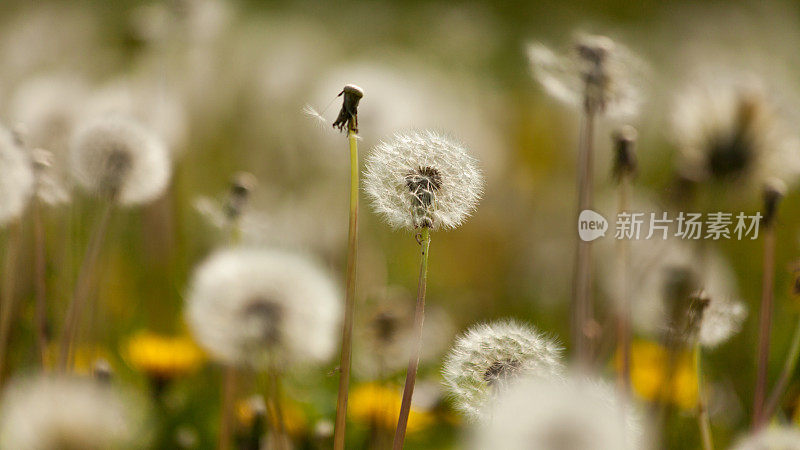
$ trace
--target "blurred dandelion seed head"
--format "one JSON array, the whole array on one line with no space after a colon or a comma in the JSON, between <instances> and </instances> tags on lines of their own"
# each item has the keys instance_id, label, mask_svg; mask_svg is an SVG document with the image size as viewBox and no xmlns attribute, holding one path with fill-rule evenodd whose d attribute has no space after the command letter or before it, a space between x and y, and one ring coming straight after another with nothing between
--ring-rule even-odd
<instances>
[{"instance_id":1,"label":"blurred dandelion seed head","mask_svg":"<svg viewBox=\"0 0 800 450\"><path fill-rule=\"evenodd\" d=\"M82 449L135 448L145 445L141 439L146 435L143 409L133 397L117 390L111 385L86 378L38 376L34 378L16 380L7 387L3 395L0 417L0 444L4 448L26 450L65 449Z\"/></svg>"},{"instance_id":2,"label":"blurred dandelion seed head","mask_svg":"<svg viewBox=\"0 0 800 450\"><path fill-rule=\"evenodd\" d=\"M459 226L474 211L483 191L483 177L475 161L462 146L445 137L430 131L399 133L391 140L381 142L368 157L364 179L364 189L371 199L374 209L393 228L415 229L421 227L428 227L434 229L451 229Z\"/></svg>"},{"instance_id":3,"label":"blurred dandelion seed head","mask_svg":"<svg viewBox=\"0 0 800 450\"><path fill-rule=\"evenodd\" d=\"M572 450L593 449L639 449L643 443L643 419L633 405L624 404L611 386L600 380L592 380L572 375L566 378L523 378L502 393L492 402L490 420L483 421L478 425L473 443L474 449L501 448L509 450L526 449L549 450L568 449Z\"/></svg>"},{"instance_id":4,"label":"blurred dandelion seed head","mask_svg":"<svg viewBox=\"0 0 800 450\"><path fill-rule=\"evenodd\" d=\"M86 189L99 195L113 195L121 204L132 205L149 202L161 195L166 188L171 174L171 163L164 144L146 129L132 121L117 117L91 121L74 136L71 147L71 165L74 176Z\"/></svg>"},{"instance_id":5,"label":"blurred dandelion seed head","mask_svg":"<svg viewBox=\"0 0 800 450\"><path fill-rule=\"evenodd\" d=\"M550 95L567 104L603 113L612 117L631 117L637 114L643 101L643 81L647 70L645 64L625 47L605 36L591 35L578 35L573 44L573 50L562 55L558 54L541 43L532 43L528 45L527 54L535 78Z\"/></svg>"},{"instance_id":6,"label":"blurred dandelion seed head","mask_svg":"<svg viewBox=\"0 0 800 450\"><path fill-rule=\"evenodd\" d=\"M456 408L472 419L479 419L486 414L486 405L493 396L504 390L513 380L522 376L557 377L562 371L560 346L534 328L512 321L506 321L487 324L481 324L473 327L459 337L445 359L442 371L444 385L454 400Z\"/></svg>"},{"instance_id":7,"label":"blurred dandelion seed head","mask_svg":"<svg viewBox=\"0 0 800 450\"><path fill-rule=\"evenodd\" d=\"M0 127L0 227L19 217L24 211L33 192L35 185L34 173L30 158L17 144L12 133Z\"/></svg>"},{"instance_id":8,"label":"blurred dandelion seed head","mask_svg":"<svg viewBox=\"0 0 800 450\"><path fill-rule=\"evenodd\" d=\"M695 181L738 182L753 182L760 184L770 177L776 177L788 182L793 181L800 172L800 138L791 131L777 102L770 98L761 81L750 75L741 75L727 72L713 76L702 77L694 80L676 97L672 113L673 130L678 149L678 169L684 177Z\"/></svg>"},{"instance_id":9,"label":"blurred dandelion seed head","mask_svg":"<svg viewBox=\"0 0 800 450\"><path fill-rule=\"evenodd\" d=\"M317 265L300 254L251 248L221 250L211 256L195 271L190 287L186 309L187 320L196 339L213 357L225 363L263 368L277 364L321 362L328 358L335 347L337 326L342 311L335 285Z\"/></svg>"}]
</instances>

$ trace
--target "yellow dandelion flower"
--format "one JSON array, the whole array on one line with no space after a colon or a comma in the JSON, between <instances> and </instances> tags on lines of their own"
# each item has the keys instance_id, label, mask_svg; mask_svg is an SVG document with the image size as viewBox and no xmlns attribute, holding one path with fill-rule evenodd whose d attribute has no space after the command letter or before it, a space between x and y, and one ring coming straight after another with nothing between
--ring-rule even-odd
<instances>
[{"instance_id":1,"label":"yellow dandelion flower","mask_svg":"<svg viewBox=\"0 0 800 450\"><path fill-rule=\"evenodd\" d=\"M685 410L691 410L697 406L697 381L694 360L691 353L686 351L680 351L675 357L674 373L671 387L667 386L669 375L669 350L656 342L638 340L633 342L631 350L631 383L634 391L640 398L652 402L656 402L665 400Z\"/></svg>"},{"instance_id":2,"label":"yellow dandelion flower","mask_svg":"<svg viewBox=\"0 0 800 450\"><path fill-rule=\"evenodd\" d=\"M350 393L349 408L348 412L352 420L364 423L371 423L392 431L396 426L401 404L402 395L399 390L373 383L368 383L354 387ZM433 421L433 414L427 411L417 409L412 406L409 417L407 432L412 433L426 429Z\"/></svg>"},{"instance_id":3,"label":"yellow dandelion flower","mask_svg":"<svg viewBox=\"0 0 800 450\"><path fill-rule=\"evenodd\" d=\"M140 331L128 340L124 354L128 363L133 367L155 378L170 379L193 372L199 367L204 358L202 352L190 338L181 336L166 336L147 331Z\"/></svg>"}]
</instances>

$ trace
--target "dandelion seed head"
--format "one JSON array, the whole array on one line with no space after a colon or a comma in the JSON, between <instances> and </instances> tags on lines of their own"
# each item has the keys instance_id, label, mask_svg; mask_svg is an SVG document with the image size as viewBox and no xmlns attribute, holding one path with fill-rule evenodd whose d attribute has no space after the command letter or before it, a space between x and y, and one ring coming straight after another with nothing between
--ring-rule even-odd
<instances>
[{"instance_id":1,"label":"dandelion seed head","mask_svg":"<svg viewBox=\"0 0 800 450\"><path fill-rule=\"evenodd\" d=\"M445 386L453 399L457 408L472 419L479 419L486 414L486 406L492 397L505 389L510 382L522 376L557 377L563 368L560 362L561 350L559 345L532 327L512 321L475 325L458 338L445 359L442 371Z\"/></svg>"},{"instance_id":2,"label":"dandelion seed head","mask_svg":"<svg viewBox=\"0 0 800 450\"><path fill-rule=\"evenodd\" d=\"M673 129L678 151L678 169L687 178L695 181L748 182L763 183L767 178L776 177L788 182L793 181L800 172L800 139L790 131L778 103L770 97L760 81L751 76L724 73L709 77L696 79L681 93L676 96L672 114Z\"/></svg>"},{"instance_id":3,"label":"dandelion seed head","mask_svg":"<svg viewBox=\"0 0 800 450\"><path fill-rule=\"evenodd\" d=\"M732 450L800 450L800 431L795 428L787 426L778 426L765 428L758 432L741 438L734 446Z\"/></svg>"},{"instance_id":4,"label":"dandelion seed head","mask_svg":"<svg viewBox=\"0 0 800 450\"><path fill-rule=\"evenodd\" d=\"M6 130L0 127L0 226L4 225L22 214L33 192L34 184L34 176L30 159L17 144L12 134Z\"/></svg>"},{"instance_id":5,"label":"dandelion seed head","mask_svg":"<svg viewBox=\"0 0 800 450\"><path fill-rule=\"evenodd\" d=\"M475 431L472 449L500 448L507 450L526 450L639 449L643 443L642 420L634 407L622 403L612 387L601 381L571 376L565 379L557 378L522 378L498 395L489 408L489 419L481 422Z\"/></svg>"},{"instance_id":6,"label":"dandelion seed head","mask_svg":"<svg viewBox=\"0 0 800 450\"><path fill-rule=\"evenodd\" d=\"M381 142L368 157L364 177L364 189L371 198L374 209L393 228L414 229L426 226L434 230L459 227L474 210L483 192L483 177L475 161L462 146L447 138L429 131L398 134L391 140Z\"/></svg>"},{"instance_id":7,"label":"dandelion seed head","mask_svg":"<svg viewBox=\"0 0 800 450\"><path fill-rule=\"evenodd\" d=\"M339 298L335 285L322 270L304 256L292 253L251 248L241 248L220 251L204 261L195 272L191 282L186 310L187 320L197 341L215 358L225 363L263 368L277 364L321 362L330 356L336 344L336 333L341 313Z\"/></svg>"},{"instance_id":8,"label":"dandelion seed head","mask_svg":"<svg viewBox=\"0 0 800 450\"><path fill-rule=\"evenodd\" d=\"M99 195L113 195L121 204L130 205L145 203L153 200L163 193L169 181L171 173L171 163L165 147L159 139L137 123L117 117L92 121L79 131L72 140L71 151L71 165L73 173L78 182L88 190Z\"/></svg>"},{"instance_id":9,"label":"dandelion seed head","mask_svg":"<svg viewBox=\"0 0 800 450\"><path fill-rule=\"evenodd\" d=\"M601 112L614 117L628 117L636 115L642 103L642 80L646 71L644 64L625 47L605 36L591 35L579 35L574 41L572 53L558 54L541 43L528 44L527 52L534 76L548 93L557 99L565 103Z\"/></svg>"},{"instance_id":10,"label":"dandelion seed head","mask_svg":"<svg viewBox=\"0 0 800 450\"><path fill-rule=\"evenodd\" d=\"M87 378L38 376L34 378L17 380L7 387L3 395L0 417L0 444L4 448L11 448L23 450L66 449L83 449L134 448L141 445L144 417L141 407L132 397L114 389L111 385Z\"/></svg>"}]
</instances>

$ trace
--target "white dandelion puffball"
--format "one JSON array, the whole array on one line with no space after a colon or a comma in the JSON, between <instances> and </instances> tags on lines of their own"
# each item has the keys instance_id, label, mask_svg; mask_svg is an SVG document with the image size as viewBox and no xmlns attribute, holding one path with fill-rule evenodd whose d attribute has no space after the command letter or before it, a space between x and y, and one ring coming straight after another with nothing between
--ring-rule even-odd
<instances>
[{"instance_id":1,"label":"white dandelion puffball","mask_svg":"<svg viewBox=\"0 0 800 450\"><path fill-rule=\"evenodd\" d=\"M427 227L435 230L457 228L474 211L483 191L483 177L475 159L468 155L464 147L445 137L430 131L413 131L395 135L393 139L381 142L368 157L364 177L364 189L371 198L374 209L393 228L413 229Z\"/></svg>"},{"instance_id":2,"label":"white dandelion puffball","mask_svg":"<svg viewBox=\"0 0 800 450\"><path fill-rule=\"evenodd\" d=\"M329 358L336 346L338 326L342 313L338 289L325 272L305 256L288 252L250 248L221 250L204 261L195 272L190 287L186 309L187 320L196 339L211 355L224 363L264 368L274 364L321 362Z\"/></svg>"},{"instance_id":3,"label":"white dandelion puffball","mask_svg":"<svg viewBox=\"0 0 800 450\"><path fill-rule=\"evenodd\" d=\"M32 165L30 159L16 143L11 133L0 127L0 226L4 225L22 214L33 192L34 184L34 177Z\"/></svg>"},{"instance_id":4,"label":"white dandelion puffball","mask_svg":"<svg viewBox=\"0 0 800 450\"><path fill-rule=\"evenodd\" d=\"M560 359L562 349L555 341L550 339L532 327L512 321L503 321L489 324L481 324L474 326L459 337L445 359L442 370L443 382L455 402L456 407L472 419L478 419L484 415L487 402L510 382L522 376L558 377L562 370Z\"/></svg>"},{"instance_id":5,"label":"white dandelion puffball","mask_svg":"<svg viewBox=\"0 0 800 450\"><path fill-rule=\"evenodd\" d=\"M135 122L118 117L94 120L77 132L71 143L70 156L72 172L77 181L88 190L100 195L111 195L124 205L134 205L152 201L162 194L168 185L171 174L171 162L167 151L161 140Z\"/></svg>"},{"instance_id":6,"label":"white dandelion puffball","mask_svg":"<svg viewBox=\"0 0 800 450\"><path fill-rule=\"evenodd\" d=\"M740 439L732 449L735 450L800 450L800 430L787 426L766 428L754 434L749 435Z\"/></svg>"},{"instance_id":7,"label":"white dandelion puffball","mask_svg":"<svg viewBox=\"0 0 800 450\"><path fill-rule=\"evenodd\" d=\"M575 40L571 51L562 55L555 52L541 43L532 43L528 45L527 53L534 77L550 95L569 105L592 109L614 117L626 118L636 115L640 109L643 97L642 90L643 80L647 71L645 64L626 48L620 44L604 36L590 35L579 35Z\"/></svg>"},{"instance_id":8,"label":"white dandelion puffball","mask_svg":"<svg viewBox=\"0 0 800 450\"><path fill-rule=\"evenodd\" d=\"M0 416L0 447L19 450L80 449L96 450L116 448L140 448L144 421L143 410L131 396L126 395L110 386L88 378L38 376L34 378L18 380L7 387L3 395Z\"/></svg>"},{"instance_id":9,"label":"white dandelion puffball","mask_svg":"<svg viewBox=\"0 0 800 450\"><path fill-rule=\"evenodd\" d=\"M493 448L508 450L610 450L641 449L643 444L643 421L634 406L622 403L619 396L612 387L603 382L572 376L565 379L528 378L521 380L499 395L490 408L490 419L479 424L474 435L473 448L477 450Z\"/></svg>"},{"instance_id":10,"label":"white dandelion puffball","mask_svg":"<svg viewBox=\"0 0 800 450\"><path fill-rule=\"evenodd\" d=\"M672 113L672 120L674 139L678 147L678 167L687 178L697 181L750 181L758 185L773 177L778 178L789 184L794 184L800 172L800 139L791 126L792 116L781 107L780 100L768 92L763 81L751 75L734 73L724 70L715 70L713 74L693 79L676 97Z\"/></svg>"}]
</instances>

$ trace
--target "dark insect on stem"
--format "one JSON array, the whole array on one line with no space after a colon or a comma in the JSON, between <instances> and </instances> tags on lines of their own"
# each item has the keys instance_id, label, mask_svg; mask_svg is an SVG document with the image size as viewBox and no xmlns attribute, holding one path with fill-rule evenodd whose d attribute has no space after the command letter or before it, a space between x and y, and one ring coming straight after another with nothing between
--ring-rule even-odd
<instances>
[{"instance_id":1,"label":"dark insect on stem","mask_svg":"<svg viewBox=\"0 0 800 450\"><path fill-rule=\"evenodd\" d=\"M360 100L363 96L363 90L359 87L355 85L346 85L338 95L343 96L343 103L337 118L332 126L340 131L344 130L346 125L348 131L358 133L358 129L357 110Z\"/></svg>"}]
</instances>

